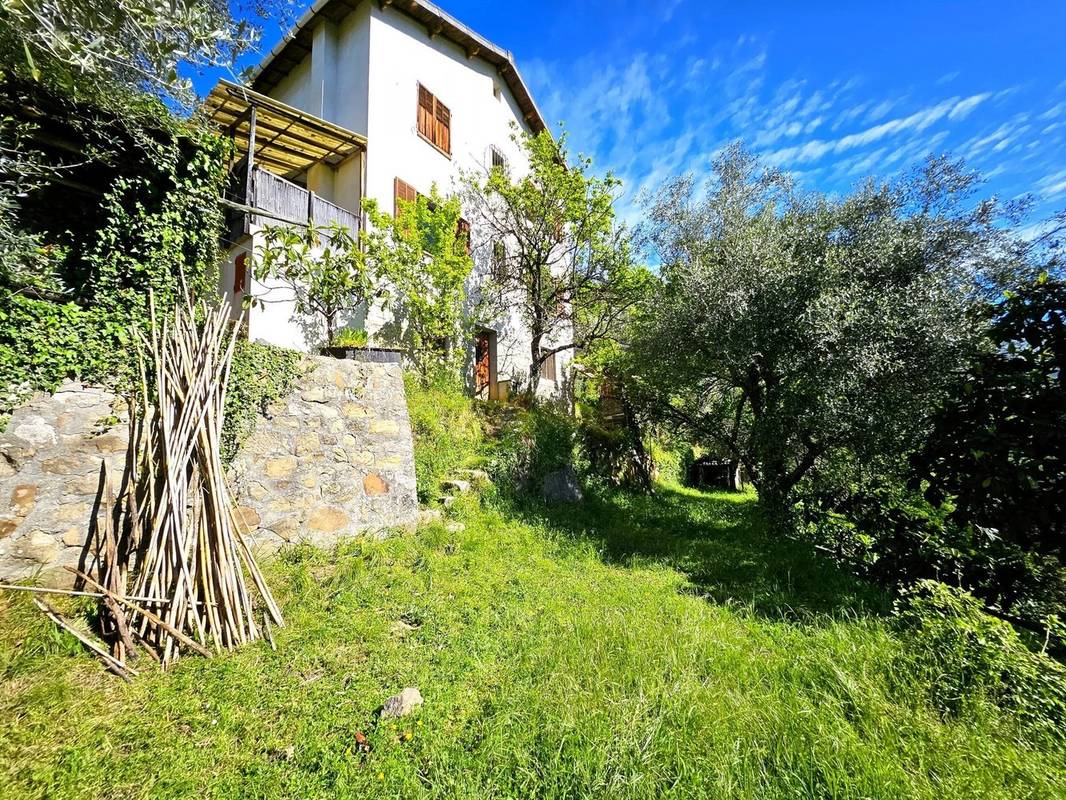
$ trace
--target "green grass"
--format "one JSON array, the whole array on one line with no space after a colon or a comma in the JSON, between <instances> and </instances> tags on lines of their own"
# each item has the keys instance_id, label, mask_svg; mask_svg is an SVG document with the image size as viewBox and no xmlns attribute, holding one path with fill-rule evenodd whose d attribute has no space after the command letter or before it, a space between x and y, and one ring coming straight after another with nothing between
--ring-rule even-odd
<instances>
[{"instance_id":1,"label":"green grass","mask_svg":"<svg viewBox=\"0 0 1066 800\"><path fill-rule=\"evenodd\" d=\"M278 652L260 644L212 661L189 657L165 675L149 669L131 686L121 685L48 625L24 598L2 598L0 609L0 797L257 797L656 798L661 797L1062 798L1066 784L1066 752L1030 742L999 714L943 721L922 704L921 692L896 671L901 646L883 617L886 598L811 555L804 547L768 536L760 529L752 497L667 490L660 498L594 497L579 509L458 510L466 529L451 533L440 523L383 541L359 541L330 554L303 549L290 552L268 570L290 624L278 634ZM379 722L374 711L407 684L418 686L427 700L420 713L399 721ZM360 754L355 733L367 734L373 751Z\"/></svg>"}]
</instances>

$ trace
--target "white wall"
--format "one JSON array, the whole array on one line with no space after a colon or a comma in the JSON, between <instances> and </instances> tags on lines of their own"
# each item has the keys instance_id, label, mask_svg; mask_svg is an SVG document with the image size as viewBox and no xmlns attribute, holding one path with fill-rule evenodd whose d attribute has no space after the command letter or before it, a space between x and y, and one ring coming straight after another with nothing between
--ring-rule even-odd
<instances>
[{"instance_id":1,"label":"white wall","mask_svg":"<svg viewBox=\"0 0 1066 800\"><path fill-rule=\"evenodd\" d=\"M345 206L359 194L376 199L382 209L391 213L397 176L427 195L434 182L444 194L458 190L460 171L485 171L491 163L491 147L499 148L515 175L529 169L520 148L512 141L513 123L530 132L510 91L492 64L478 58L469 59L463 49L441 36L430 38L424 26L391 7L382 10L377 3L365 2L337 25L321 23L313 38L322 55L310 54L271 94L285 102L363 134L368 141L363 192L359 191L357 169L341 167L328 186L313 189ZM528 375L530 338L520 318L513 313L501 319L480 321L498 333L498 379ZM442 153L417 134L416 115L419 82L436 95L451 111L451 157ZM280 345L298 342L302 333L293 321L285 322L276 309L251 325ZM472 285L486 272L491 246L476 227L471 231L478 265ZM365 319L371 335L390 319L380 309L371 309ZM558 355L558 373L561 379L572 354L563 352ZM542 392L551 393L555 387L542 381Z\"/></svg>"}]
</instances>

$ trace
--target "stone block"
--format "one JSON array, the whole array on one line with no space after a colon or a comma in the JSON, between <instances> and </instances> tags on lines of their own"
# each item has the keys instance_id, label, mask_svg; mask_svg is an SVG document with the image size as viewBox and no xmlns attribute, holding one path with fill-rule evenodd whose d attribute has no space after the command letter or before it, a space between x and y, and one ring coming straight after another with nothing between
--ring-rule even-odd
<instances>
[{"instance_id":1,"label":"stone block","mask_svg":"<svg viewBox=\"0 0 1066 800\"><path fill-rule=\"evenodd\" d=\"M296 459L291 457L275 457L267 460L265 466L265 472L268 477L275 478L289 478L295 473L297 466Z\"/></svg>"},{"instance_id":2,"label":"stone block","mask_svg":"<svg viewBox=\"0 0 1066 800\"><path fill-rule=\"evenodd\" d=\"M334 533L348 527L350 520L348 514L342 509L329 506L323 506L313 510L308 520L308 526L311 530L324 533Z\"/></svg>"},{"instance_id":3,"label":"stone block","mask_svg":"<svg viewBox=\"0 0 1066 800\"><path fill-rule=\"evenodd\" d=\"M399 424L394 420L375 419L370 422L370 433L381 435L394 435L399 433Z\"/></svg>"},{"instance_id":4,"label":"stone block","mask_svg":"<svg viewBox=\"0 0 1066 800\"><path fill-rule=\"evenodd\" d=\"M388 483L379 475L375 473L370 473L363 478L363 483L364 491L367 496L378 496L388 493L389 489Z\"/></svg>"},{"instance_id":5,"label":"stone block","mask_svg":"<svg viewBox=\"0 0 1066 800\"><path fill-rule=\"evenodd\" d=\"M36 502L38 491L38 486L31 484L19 484L12 491L10 499L10 511L17 517L25 517L33 508Z\"/></svg>"}]
</instances>

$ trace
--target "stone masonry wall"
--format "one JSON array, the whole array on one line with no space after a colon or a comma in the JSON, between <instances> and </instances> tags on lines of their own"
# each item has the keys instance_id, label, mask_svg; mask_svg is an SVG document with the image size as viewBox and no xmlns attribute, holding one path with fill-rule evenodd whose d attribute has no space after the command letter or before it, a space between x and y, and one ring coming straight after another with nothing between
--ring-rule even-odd
<instances>
[{"instance_id":1,"label":"stone masonry wall","mask_svg":"<svg viewBox=\"0 0 1066 800\"><path fill-rule=\"evenodd\" d=\"M418 511L411 430L400 365L309 357L304 362L305 373L295 394L271 408L242 447L233 466L233 483L246 527L262 547L275 549L289 542L307 542L321 547L342 538L415 523Z\"/></svg>"},{"instance_id":2,"label":"stone masonry wall","mask_svg":"<svg viewBox=\"0 0 1066 800\"><path fill-rule=\"evenodd\" d=\"M244 530L258 550L274 551L288 542L307 542L324 547L340 539L415 523L417 512L412 441L401 370L396 364L370 364L315 357L304 361L305 374L293 396L269 409L239 453L232 467L231 481ZM14 413L0 439L0 581L22 580L40 574L44 583L69 584L72 576L61 568L82 561L98 491L102 458L107 460L116 491L120 482L128 439L124 403L105 390L70 382L60 387L54 395L38 395Z\"/></svg>"},{"instance_id":3,"label":"stone masonry wall","mask_svg":"<svg viewBox=\"0 0 1066 800\"><path fill-rule=\"evenodd\" d=\"M54 395L38 395L14 413L0 439L0 580L22 579L43 571L49 574L49 583L70 583L73 577L60 568L65 565L78 566L86 541L100 483L101 460L106 459L117 491L125 461L128 438L124 404L107 391L71 382L61 385Z\"/></svg>"}]
</instances>

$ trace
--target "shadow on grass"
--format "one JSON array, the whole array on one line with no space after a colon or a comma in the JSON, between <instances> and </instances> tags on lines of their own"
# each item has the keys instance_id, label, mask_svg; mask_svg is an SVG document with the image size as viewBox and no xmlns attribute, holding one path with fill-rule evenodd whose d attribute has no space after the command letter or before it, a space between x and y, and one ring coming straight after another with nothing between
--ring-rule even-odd
<instances>
[{"instance_id":1,"label":"shadow on grass","mask_svg":"<svg viewBox=\"0 0 1066 800\"><path fill-rule=\"evenodd\" d=\"M750 607L758 615L776 619L801 619L813 616L882 613L888 609L888 598L878 589L843 570L805 544L772 534L764 523L754 494L705 492L660 486L655 497L623 493L590 493L583 503L571 506L527 506L525 513L538 516L575 539L592 541L606 563L625 566L662 565L678 570L689 579L685 590L711 601Z\"/></svg>"}]
</instances>

